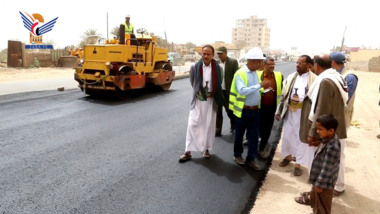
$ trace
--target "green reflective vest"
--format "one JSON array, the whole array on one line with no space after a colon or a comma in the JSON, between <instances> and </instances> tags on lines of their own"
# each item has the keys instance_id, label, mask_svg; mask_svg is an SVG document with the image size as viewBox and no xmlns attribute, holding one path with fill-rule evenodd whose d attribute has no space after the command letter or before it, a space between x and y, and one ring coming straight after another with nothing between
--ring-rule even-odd
<instances>
[{"instance_id":1,"label":"green reflective vest","mask_svg":"<svg viewBox=\"0 0 380 214\"><path fill-rule=\"evenodd\" d=\"M276 86L277 96L277 100L276 104L278 105L280 101L280 99L282 92L282 76L281 72L277 71L274 71L275 80ZM259 79L259 83L261 83L263 79L263 71L257 71L257 74ZM260 93L261 95L264 90L264 88L260 88Z\"/></svg>"},{"instance_id":2,"label":"green reflective vest","mask_svg":"<svg viewBox=\"0 0 380 214\"><path fill-rule=\"evenodd\" d=\"M133 27L132 23L129 23L129 28L128 26L125 22L123 23L125 26L125 33L132 34L133 34Z\"/></svg>"},{"instance_id":3,"label":"green reflective vest","mask_svg":"<svg viewBox=\"0 0 380 214\"><path fill-rule=\"evenodd\" d=\"M231 86L229 100L229 109L233 111L234 115L238 117L239 118L241 118L243 109L244 107L246 96L240 95L237 90L236 87L236 76L238 75L247 87L248 83L248 77L245 71L241 68L235 73ZM259 103L259 107L260 109L260 105Z\"/></svg>"}]
</instances>

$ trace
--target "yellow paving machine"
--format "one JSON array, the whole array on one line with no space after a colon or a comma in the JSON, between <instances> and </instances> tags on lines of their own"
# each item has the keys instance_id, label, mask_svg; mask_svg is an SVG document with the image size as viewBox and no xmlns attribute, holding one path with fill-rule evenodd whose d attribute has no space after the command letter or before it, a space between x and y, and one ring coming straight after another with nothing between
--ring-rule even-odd
<instances>
[{"instance_id":1,"label":"yellow paving machine","mask_svg":"<svg viewBox=\"0 0 380 214\"><path fill-rule=\"evenodd\" d=\"M171 65L168 61L168 50L157 46L157 38L149 35L146 30L142 28L137 30L137 34L126 35L124 25L120 25L119 39L107 39L101 44L99 39L98 44L85 45L83 63L82 67L75 68L75 73L74 78L79 83L79 87L87 94L92 95L102 94L106 92L110 92L114 93L120 98L129 98L135 90L144 88L148 86L152 86L165 91L169 89L175 75Z\"/></svg>"}]
</instances>

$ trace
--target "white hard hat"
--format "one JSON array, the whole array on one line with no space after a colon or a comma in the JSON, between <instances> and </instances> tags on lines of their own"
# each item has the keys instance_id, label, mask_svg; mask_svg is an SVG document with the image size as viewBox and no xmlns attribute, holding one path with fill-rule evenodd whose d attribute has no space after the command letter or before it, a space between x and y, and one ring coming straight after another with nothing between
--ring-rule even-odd
<instances>
[{"instance_id":1,"label":"white hard hat","mask_svg":"<svg viewBox=\"0 0 380 214\"><path fill-rule=\"evenodd\" d=\"M125 17L126 18L130 18L131 17L128 13Z\"/></svg>"},{"instance_id":2,"label":"white hard hat","mask_svg":"<svg viewBox=\"0 0 380 214\"><path fill-rule=\"evenodd\" d=\"M261 49L257 47L255 47L251 49L247 52L246 57L246 59L260 60L264 60L265 58Z\"/></svg>"}]
</instances>

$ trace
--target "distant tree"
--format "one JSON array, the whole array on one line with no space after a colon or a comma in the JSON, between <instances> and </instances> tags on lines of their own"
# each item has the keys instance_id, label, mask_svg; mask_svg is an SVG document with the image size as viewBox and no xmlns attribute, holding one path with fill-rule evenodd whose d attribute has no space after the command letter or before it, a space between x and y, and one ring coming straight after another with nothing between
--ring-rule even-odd
<instances>
[{"instance_id":1,"label":"distant tree","mask_svg":"<svg viewBox=\"0 0 380 214\"><path fill-rule=\"evenodd\" d=\"M0 65L1 63L2 62L6 62L7 60L7 58L8 48L1 50L0 53Z\"/></svg>"},{"instance_id":2,"label":"distant tree","mask_svg":"<svg viewBox=\"0 0 380 214\"><path fill-rule=\"evenodd\" d=\"M53 49L56 44L53 40L49 40L45 42L42 43L45 45L53 45Z\"/></svg>"},{"instance_id":3,"label":"distant tree","mask_svg":"<svg viewBox=\"0 0 380 214\"><path fill-rule=\"evenodd\" d=\"M74 50L77 49L76 46L72 45L69 45L65 47L64 50L70 52L70 50Z\"/></svg>"},{"instance_id":4,"label":"distant tree","mask_svg":"<svg viewBox=\"0 0 380 214\"><path fill-rule=\"evenodd\" d=\"M90 36L101 36L101 34L98 34L97 30L95 29L89 29L85 31L81 36L81 40L79 44L78 43L78 47L83 48L84 46L87 42L87 38Z\"/></svg>"},{"instance_id":5,"label":"distant tree","mask_svg":"<svg viewBox=\"0 0 380 214\"><path fill-rule=\"evenodd\" d=\"M155 33L150 33L151 36L155 36L157 39L157 46L167 48L169 47L169 45L167 41L161 37L154 34Z\"/></svg>"},{"instance_id":6,"label":"distant tree","mask_svg":"<svg viewBox=\"0 0 380 214\"><path fill-rule=\"evenodd\" d=\"M193 43L189 42L188 41L185 45L186 50L190 51L192 49L196 47L197 46Z\"/></svg>"},{"instance_id":7,"label":"distant tree","mask_svg":"<svg viewBox=\"0 0 380 214\"><path fill-rule=\"evenodd\" d=\"M116 27L113 27L111 31L111 35L114 37L119 38L119 28L120 30L119 26L114 26Z\"/></svg>"}]
</instances>

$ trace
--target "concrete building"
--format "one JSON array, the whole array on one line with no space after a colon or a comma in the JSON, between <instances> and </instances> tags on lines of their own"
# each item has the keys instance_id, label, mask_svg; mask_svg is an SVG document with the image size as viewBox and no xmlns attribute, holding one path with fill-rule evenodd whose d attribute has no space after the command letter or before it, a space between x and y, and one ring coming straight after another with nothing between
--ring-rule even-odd
<instances>
[{"instance_id":1,"label":"concrete building","mask_svg":"<svg viewBox=\"0 0 380 214\"><path fill-rule=\"evenodd\" d=\"M267 26L267 19L260 19L256 16L251 16L250 18L244 19L238 19L236 22L236 27L232 31L232 43L238 48L248 50L253 47L259 47L263 50L267 50L270 45L270 30Z\"/></svg>"}]
</instances>

